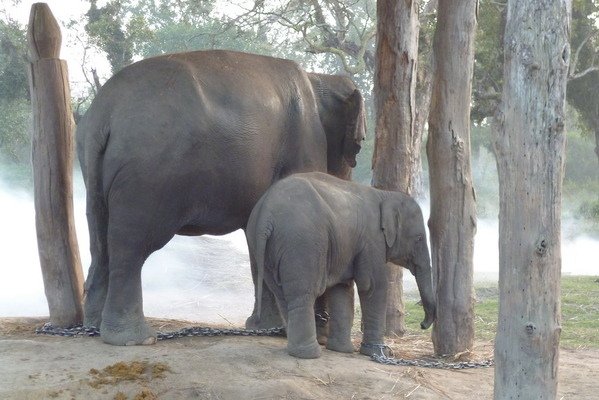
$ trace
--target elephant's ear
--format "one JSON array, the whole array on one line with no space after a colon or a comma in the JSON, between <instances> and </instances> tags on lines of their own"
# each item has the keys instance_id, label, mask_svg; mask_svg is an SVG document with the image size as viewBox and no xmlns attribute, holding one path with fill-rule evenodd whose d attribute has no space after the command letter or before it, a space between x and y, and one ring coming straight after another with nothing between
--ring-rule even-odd
<instances>
[{"instance_id":1,"label":"elephant's ear","mask_svg":"<svg viewBox=\"0 0 599 400\"><path fill-rule=\"evenodd\" d=\"M393 246L396 240L398 232L400 231L400 226L401 222L397 204L398 203L388 199L381 202L380 208L381 218L381 228L383 232L385 239L387 247L390 248Z\"/></svg>"},{"instance_id":2,"label":"elephant's ear","mask_svg":"<svg viewBox=\"0 0 599 400\"><path fill-rule=\"evenodd\" d=\"M356 157L361 148L361 143L365 138L366 127L364 101L359 90L355 89L352 93L346 100L348 123L343 141L343 155L348 164L353 168L357 164Z\"/></svg>"}]
</instances>

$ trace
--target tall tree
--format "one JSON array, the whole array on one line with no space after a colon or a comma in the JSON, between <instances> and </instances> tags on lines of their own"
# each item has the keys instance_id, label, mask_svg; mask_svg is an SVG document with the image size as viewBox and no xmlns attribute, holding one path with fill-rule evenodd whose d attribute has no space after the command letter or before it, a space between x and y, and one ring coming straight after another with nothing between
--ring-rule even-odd
<instances>
[{"instance_id":1,"label":"tall tree","mask_svg":"<svg viewBox=\"0 0 599 400\"><path fill-rule=\"evenodd\" d=\"M599 0L573 0L570 44L572 49L572 58L569 69L568 80L567 101L577 111L585 131L595 135L596 143L595 150L599 158L599 97L594 94L599 83L599 28L595 22L599 13ZM494 118L498 111L503 89L503 38L506 18L507 0L481 2L479 27L476 46L472 119L479 124L487 118Z\"/></svg>"},{"instance_id":2,"label":"tall tree","mask_svg":"<svg viewBox=\"0 0 599 400\"><path fill-rule=\"evenodd\" d=\"M595 152L599 160L599 99L596 93L599 86L599 28L596 23L599 12L599 0L575 0L572 4L572 15L571 38L572 56L569 70L567 92L567 100L578 112L583 123L587 129L595 135Z\"/></svg>"},{"instance_id":3,"label":"tall tree","mask_svg":"<svg viewBox=\"0 0 599 400\"><path fill-rule=\"evenodd\" d=\"M91 40L101 49L106 53L113 74L132 62L136 47L151 36L151 33L147 26L147 22L142 14L132 15L127 15L127 10L125 6L126 1L120 0L110 0L102 7L97 7L97 0L89 0L90 4L90 8L86 14L87 20L85 29Z\"/></svg>"},{"instance_id":4,"label":"tall tree","mask_svg":"<svg viewBox=\"0 0 599 400\"><path fill-rule=\"evenodd\" d=\"M374 187L389 190L396 190L411 194L414 190L413 177L419 173L419 159L421 136L415 136L417 70L419 26L417 2L407 2L391 0L377 0L377 21L376 66L374 78L374 93L376 113L376 127L375 146L372 165L373 171L372 183ZM405 331L402 279L404 271L390 263L388 267L389 284L386 320L387 324L386 335L402 335Z\"/></svg>"},{"instance_id":5,"label":"tall tree","mask_svg":"<svg viewBox=\"0 0 599 400\"><path fill-rule=\"evenodd\" d=\"M243 15L233 21L242 25L269 24L284 28L288 34L272 38L281 45L289 42L289 33L294 32L302 44L300 49L308 53L333 56L341 65L340 69L351 75L361 74L366 70L370 71L374 69L373 39L376 32L373 0L350 1L346 0L307 0L303 1L288 0L280 2L255 1L252 8L247 10Z\"/></svg>"},{"instance_id":6,"label":"tall tree","mask_svg":"<svg viewBox=\"0 0 599 400\"><path fill-rule=\"evenodd\" d=\"M474 42L478 4L478 0L439 0L437 23L433 45L434 69L427 149L429 168L431 199L431 213L429 223L431 236L433 273L437 287L437 320L433 328L433 342L436 354L449 355L465 352L472 349L474 334L473 307L473 243L476 226L476 213L470 161L470 109L474 54Z\"/></svg>"},{"instance_id":7,"label":"tall tree","mask_svg":"<svg viewBox=\"0 0 599 400\"><path fill-rule=\"evenodd\" d=\"M499 129L495 143L500 183L499 244L499 279L500 301L495 353L495 399L555 399L557 394L560 323L560 294L561 248L560 238L561 198L565 141L564 126L566 86L570 55L569 38L571 0L530 0L508 2L505 42L504 82Z\"/></svg>"}]
</instances>

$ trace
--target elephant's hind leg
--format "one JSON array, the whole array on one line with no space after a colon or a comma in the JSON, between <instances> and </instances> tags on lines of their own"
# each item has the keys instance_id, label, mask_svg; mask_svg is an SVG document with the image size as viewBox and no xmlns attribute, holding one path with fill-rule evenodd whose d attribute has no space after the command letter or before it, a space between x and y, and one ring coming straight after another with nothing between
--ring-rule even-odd
<instances>
[{"instance_id":1,"label":"elephant's hind leg","mask_svg":"<svg viewBox=\"0 0 599 400\"><path fill-rule=\"evenodd\" d=\"M321 349L316 339L316 328L314 316L314 299L310 296L302 296L302 298L295 299L289 303L287 316L288 318L287 323L288 353L293 356L300 358L318 358L321 354Z\"/></svg>"},{"instance_id":2,"label":"elephant's hind leg","mask_svg":"<svg viewBox=\"0 0 599 400\"><path fill-rule=\"evenodd\" d=\"M314 258L303 258L293 253L286 259L281 260L279 271L283 297L287 307L287 313L282 313L287 322L288 354L301 358L318 358L322 352L316 336L316 322L314 316L314 307L317 294L324 292L324 288L319 288L320 276L317 272L320 263Z\"/></svg>"},{"instance_id":3,"label":"elephant's hind leg","mask_svg":"<svg viewBox=\"0 0 599 400\"><path fill-rule=\"evenodd\" d=\"M146 323L143 311L142 291L141 282L141 268L146 258L136 250L140 243L124 243L117 246L112 246L109 268L109 281L108 292L102 316L102 322L100 328L101 336L104 342L115 345L128 345L151 344L156 343L156 332Z\"/></svg>"},{"instance_id":4,"label":"elephant's hind leg","mask_svg":"<svg viewBox=\"0 0 599 400\"><path fill-rule=\"evenodd\" d=\"M260 318L258 318L257 301L258 294L256 289L254 309L251 316L247 318L245 325L247 329L265 329L283 326L283 321L274 295L267 284L262 285L261 303ZM255 260L250 253L250 260L252 276L254 284L254 288L257 288L257 274Z\"/></svg>"},{"instance_id":5,"label":"elephant's hind leg","mask_svg":"<svg viewBox=\"0 0 599 400\"><path fill-rule=\"evenodd\" d=\"M355 350L351 341L351 328L353 324L354 312L354 293L353 282L349 283L342 283L333 287L328 290L329 296L328 295L330 311L329 334L327 345L327 349L340 352L352 353Z\"/></svg>"},{"instance_id":6,"label":"elephant's hind leg","mask_svg":"<svg viewBox=\"0 0 599 400\"><path fill-rule=\"evenodd\" d=\"M108 286L108 264L106 258L92 255L92 261L85 284L84 315L83 326L94 327L100 327L102 319L102 313L105 303Z\"/></svg>"},{"instance_id":7,"label":"elephant's hind leg","mask_svg":"<svg viewBox=\"0 0 599 400\"><path fill-rule=\"evenodd\" d=\"M107 230L108 221L106 208L101 199L94 198L88 192L87 209L87 214L90 238L91 263L85 284L84 299L84 325L89 326L100 327L104 305L108 288L108 281Z\"/></svg>"},{"instance_id":8,"label":"elephant's hind leg","mask_svg":"<svg viewBox=\"0 0 599 400\"><path fill-rule=\"evenodd\" d=\"M101 336L104 342L115 345L128 345L151 344L156 343L156 333L147 323L144 317L143 308L141 276L141 269L148 256L154 251L165 245L174 235L175 227L169 226L155 226L155 219L142 211L130 208L116 206L111 209L108 234L109 274L108 290L100 328ZM158 207L146 208L142 210L152 210L157 216L164 212Z\"/></svg>"}]
</instances>

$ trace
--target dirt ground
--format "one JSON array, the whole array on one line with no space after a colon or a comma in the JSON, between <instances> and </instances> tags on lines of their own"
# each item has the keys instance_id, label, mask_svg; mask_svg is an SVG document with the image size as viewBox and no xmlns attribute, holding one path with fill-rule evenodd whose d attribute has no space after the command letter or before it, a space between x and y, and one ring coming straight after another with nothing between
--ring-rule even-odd
<instances>
[{"instance_id":1,"label":"dirt ground","mask_svg":"<svg viewBox=\"0 0 599 400\"><path fill-rule=\"evenodd\" d=\"M493 368L454 371L409 367L387 366L378 364L359 354L343 354L325 350L321 358L314 360L300 360L285 354L285 338L259 337L198 337L161 341L152 346L118 347L103 344L99 338L66 338L35 335L32 331L43 324L43 319L21 318L1 318L0 323L0 399L295 399L491 399L493 389ZM560 355L560 378L559 399L596 399L599 392L599 350L561 350ZM420 338L408 337L391 342L396 353L405 358L423 357L432 354L432 345ZM164 320L150 320L157 329L168 331L185 326L204 324ZM475 350L475 358L483 359L492 356L491 343L481 343Z\"/></svg>"}]
</instances>

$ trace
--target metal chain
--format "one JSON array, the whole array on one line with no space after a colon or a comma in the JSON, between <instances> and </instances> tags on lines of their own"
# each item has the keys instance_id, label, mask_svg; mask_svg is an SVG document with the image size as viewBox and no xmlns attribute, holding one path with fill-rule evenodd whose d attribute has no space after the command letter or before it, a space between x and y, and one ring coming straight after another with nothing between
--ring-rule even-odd
<instances>
[{"instance_id":1,"label":"metal chain","mask_svg":"<svg viewBox=\"0 0 599 400\"><path fill-rule=\"evenodd\" d=\"M376 362L387 365L406 366L430 368L443 369L454 369L458 370L461 369L484 368L490 367L494 365L494 359L489 359L481 361L461 362L451 363L437 360L417 359L412 360L399 358L388 357L384 355L372 354L371 359Z\"/></svg>"},{"instance_id":2,"label":"metal chain","mask_svg":"<svg viewBox=\"0 0 599 400\"><path fill-rule=\"evenodd\" d=\"M284 336L285 332L284 328L280 327L265 329L227 329L203 327L190 327L170 332L157 332L157 340L164 340L176 338L202 336L208 337L213 336ZM465 362L449 363L437 360L417 359L412 360L399 358L388 357L383 354L383 348L388 346L380 345L381 349L381 354L375 354L371 355L371 359L376 362L387 365L406 366L443 369L465 369L486 367L490 367L494 365L494 361L491 359L475 362ZM55 327L50 323L46 323L42 327L35 330L35 334L40 334L66 337L87 336L91 337L100 336L100 332L98 328L92 326L88 327L78 325L66 328Z\"/></svg>"},{"instance_id":3,"label":"metal chain","mask_svg":"<svg viewBox=\"0 0 599 400\"><path fill-rule=\"evenodd\" d=\"M183 337L204 336L285 336L284 328L280 327L265 329L230 329L220 328L198 327L182 328L178 331L166 332L157 332L157 340L164 340ZM100 332L98 328L92 326L86 327L79 325L66 328L55 327L50 323L46 323L43 327L35 329L35 333L48 335L69 337L82 336L100 336Z\"/></svg>"}]
</instances>

